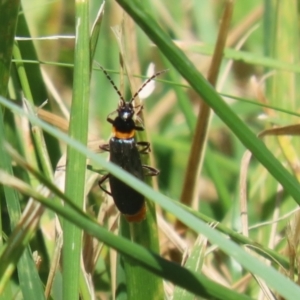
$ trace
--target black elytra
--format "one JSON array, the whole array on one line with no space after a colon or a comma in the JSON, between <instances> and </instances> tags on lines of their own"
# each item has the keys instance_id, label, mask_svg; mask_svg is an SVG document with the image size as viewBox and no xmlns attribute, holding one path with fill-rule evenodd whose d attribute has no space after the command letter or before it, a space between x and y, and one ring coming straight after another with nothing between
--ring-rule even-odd
<instances>
[{"instance_id":1,"label":"black elytra","mask_svg":"<svg viewBox=\"0 0 300 300\"><path fill-rule=\"evenodd\" d=\"M150 152L150 146L149 142L137 142L134 137L136 130L140 131L144 130L143 126L137 126L133 118L136 114L132 103L142 89L153 79L168 70L160 71L149 78L133 96L129 102L126 102L110 77L102 66L98 65L104 73L115 89L120 97L120 99L117 110L108 115L107 121L112 124L112 128L113 136L109 139L109 144L101 145L101 149L110 152L110 161L142 181L144 180L144 171L146 170L148 176L154 176L159 174L158 170L149 166L143 165L141 161L140 153L144 154ZM146 208L144 196L115 177L110 174L106 174L99 181L100 188L112 196L115 204L120 212L124 215L128 222L139 222L145 219L146 213ZM101 186L108 178L110 186L110 193ZM117 115L113 120L110 116L117 113ZM140 105L139 111L143 108Z\"/></svg>"}]
</instances>

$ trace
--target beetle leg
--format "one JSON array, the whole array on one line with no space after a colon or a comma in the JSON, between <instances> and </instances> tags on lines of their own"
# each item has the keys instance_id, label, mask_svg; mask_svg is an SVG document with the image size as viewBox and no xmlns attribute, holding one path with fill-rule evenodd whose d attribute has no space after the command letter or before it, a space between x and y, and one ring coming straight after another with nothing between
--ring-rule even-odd
<instances>
[{"instance_id":1,"label":"beetle leg","mask_svg":"<svg viewBox=\"0 0 300 300\"><path fill-rule=\"evenodd\" d=\"M117 110L116 110L112 112L107 116L107 121L112 124L113 124L114 120L110 118L112 117L111 116L117 113L119 111Z\"/></svg>"},{"instance_id":2,"label":"beetle leg","mask_svg":"<svg viewBox=\"0 0 300 300\"><path fill-rule=\"evenodd\" d=\"M109 178L110 174L107 174L103 176L99 179L98 184L101 189L106 193L111 196L112 196L112 194L104 188L102 186L103 183Z\"/></svg>"},{"instance_id":3,"label":"beetle leg","mask_svg":"<svg viewBox=\"0 0 300 300\"><path fill-rule=\"evenodd\" d=\"M102 144L104 145L99 145L99 147L101 150L109 152L110 150L110 148L109 144Z\"/></svg>"},{"instance_id":4,"label":"beetle leg","mask_svg":"<svg viewBox=\"0 0 300 300\"><path fill-rule=\"evenodd\" d=\"M145 141L141 141L136 143L137 146L141 146L141 150L140 148L139 151L141 154L146 154L150 152L151 152L150 145L150 143Z\"/></svg>"},{"instance_id":5,"label":"beetle leg","mask_svg":"<svg viewBox=\"0 0 300 300\"><path fill-rule=\"evenodd\" d=\"M109 117L110 115L107 117L107 121L112 124L114 123L114 120ZM115 113L114 111L113 113Z\"/></svg>"},{"instance_id":6,"label":"beetle leg","mask_svg":"<svg viewBox=\"0 0 300 300\"><path fill-rule=\"evenodd\" d=\"M136 108L136 110L135 114L138 115L140 114L143 109L143 105L138 105L134 107L135 110Z\"/></svg>"},{"instance_id":7,"label":"beetle leg","mask_svg":"<svg viewBox=\"0 0 300 300\"><path fill-rule=\"evenodd\" d=\"M135 114L136 118L135 123L141 124L138 127L136 124L134 129L138 131L144 131L144 125L142 120L139 116L139 113L142 111L143 107L144 106L139 106L138 105L139 109Z\"/></svg>"},{"instance_id":8,"label":"beetle leg","mask_svg":"<svg viewBox=\"0 0 300 300\"><path fill-rule=\"evenodd\" d=\"M144 131L144 127L140 126L135 126L134 129L138 131Z\"/></svg>"},{"instance_id":9,"label":"beetle leg","mask_svg":"<svg viewBox=\"0 0 300 300\"><path fill-rule=\"evenodd\" d=\"M147 176L157 176L160 172L159 170L150 166L146 165L142 165L143 169L146 171L145 174Z\"/></svg>"}]
</instances>

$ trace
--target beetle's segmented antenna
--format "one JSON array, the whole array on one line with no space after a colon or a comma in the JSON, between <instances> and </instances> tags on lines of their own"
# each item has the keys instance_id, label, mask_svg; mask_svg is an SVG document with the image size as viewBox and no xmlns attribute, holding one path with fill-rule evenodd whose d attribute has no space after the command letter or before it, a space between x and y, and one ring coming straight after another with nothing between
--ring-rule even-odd
<instances>
[{"instance_id":1,"label":"beetle's segmented antenna","mask_svg":"<svg viewBox=\"0 0 300 300\"><path fill-rule=\"evenodd\" d=\"M103 67L98 63L96 63L97 65L103 72L114 88L118 94L120 98L124 103L125 101L125 100L123 96L119 90L116 86L112 79Z\"/></svg>"},{"instance_id":2,"label":"beetle's segmented antenna","mask_svg":"<svg viewBox=\"0 0 300 300\"><path fill-rule=\"evenodd\" d=\"M145 82L139 89L132 97L130 101L130 103L134 100L147 84L155 78L162 74L163 73L167 72L169 70L167 69L160 71L151 76L150 78L145 81Z\"/></svg>"}]
</instances>

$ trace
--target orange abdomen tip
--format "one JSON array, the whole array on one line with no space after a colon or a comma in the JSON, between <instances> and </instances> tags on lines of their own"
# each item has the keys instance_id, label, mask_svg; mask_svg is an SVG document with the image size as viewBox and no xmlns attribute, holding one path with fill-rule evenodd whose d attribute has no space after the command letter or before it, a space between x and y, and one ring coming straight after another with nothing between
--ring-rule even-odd
<instances>
[{"instance_id":1,"label":"orange abdomen tip","mask_svg":"<svg viewBox=\"0 0 300 300\"><path fill-rule=\"evenodd\" d=\"M146 207L145 202L144 204L138 213L137 213L133 215L124 214L124 216L128 222L139 222L143 221L146 217Z\"/></svg>"}]
</instances>

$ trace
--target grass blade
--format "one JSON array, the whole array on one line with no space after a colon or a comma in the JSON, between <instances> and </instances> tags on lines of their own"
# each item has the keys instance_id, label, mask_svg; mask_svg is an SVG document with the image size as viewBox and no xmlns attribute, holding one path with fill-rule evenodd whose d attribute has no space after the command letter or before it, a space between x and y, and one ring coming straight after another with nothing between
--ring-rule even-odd
<instances>
[{"instance_id":1,"label":"grass blade","mask_svg":"<svg viewBox=\"0 0 300 300\"><path fill-rule=\"evenodd\" d=\"M73 91L69 130L69 135L84 144L87 144L88 128L89 87L90 80L89 21L88 13L89 9L88 1L76 1L76 32L75 55L74 68ZM79 290L80 258L82 241L81 240L81 231L68 221L64 221L63 226L63 230L64 234L63 239L63 298L67 300L77 299ZM79 207L83 206L85 184L86 168L86 161L84 156L73 148L67 147L67 154L66 182L65 189L66 195Z\"/></svg>"}]
</instances>

